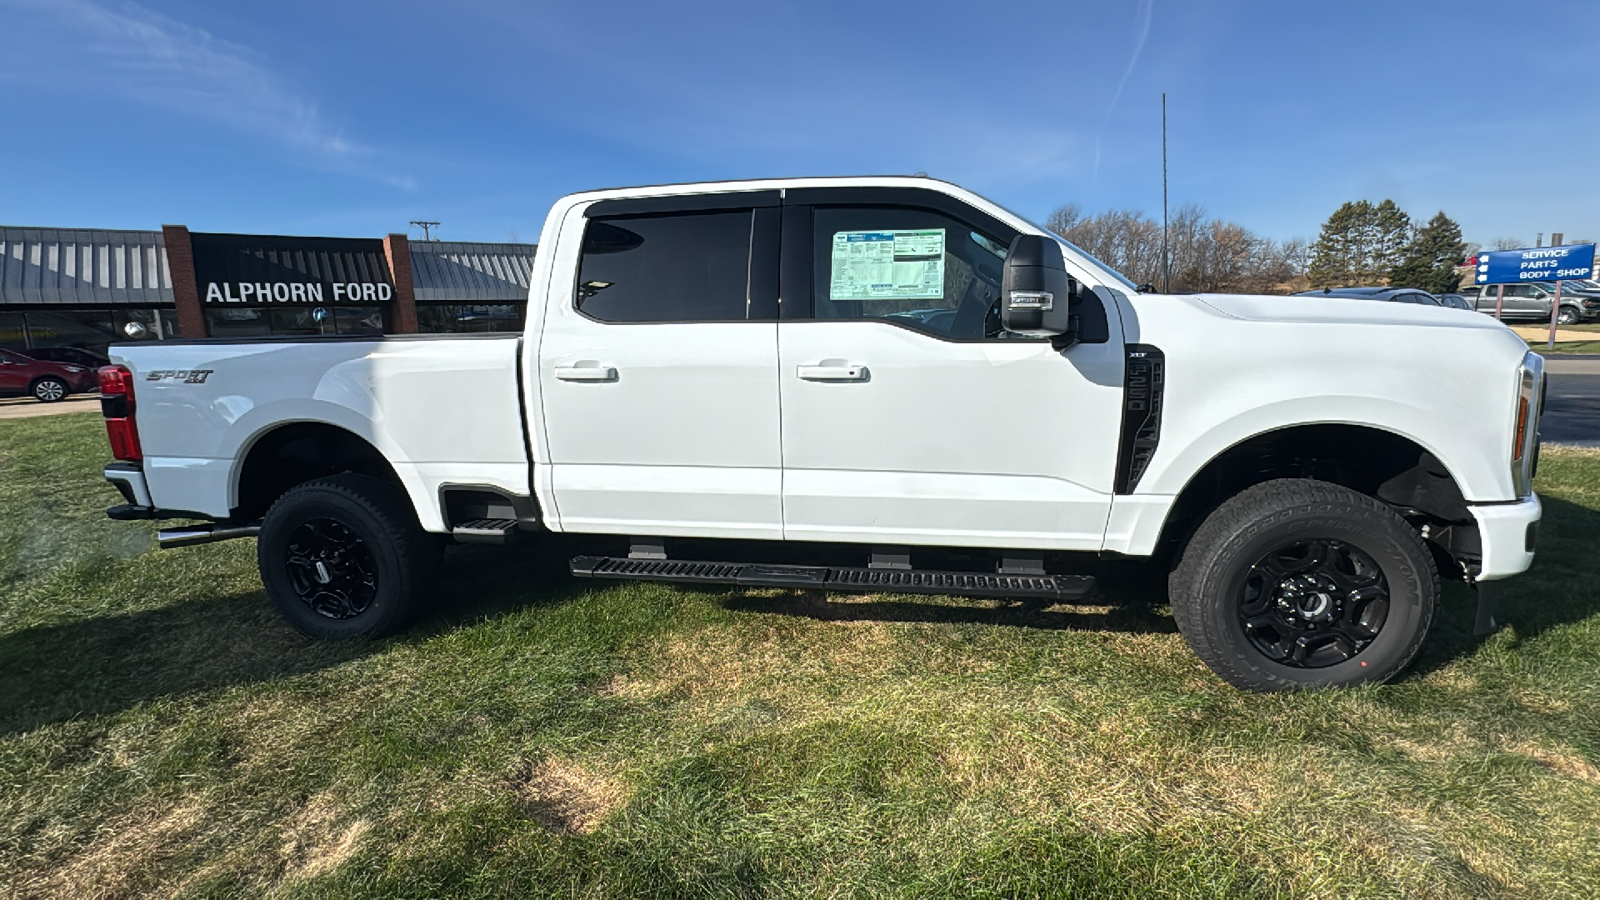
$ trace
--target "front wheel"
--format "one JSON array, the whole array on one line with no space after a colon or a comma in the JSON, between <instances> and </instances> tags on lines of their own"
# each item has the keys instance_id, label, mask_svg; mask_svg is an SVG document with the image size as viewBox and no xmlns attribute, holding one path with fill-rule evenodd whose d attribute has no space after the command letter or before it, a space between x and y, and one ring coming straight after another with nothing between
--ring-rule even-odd
<instances>
[{"instance_id":1,"label":"front wheel","mask_svg":"<svg viewBox=\"0 0 1600 900\"><path fill-rule=\"evenodd\" d=\"M297 630L312 638L373 638L392 634L406 627L425 602L437 575L438 547L420 527L407 498L398 488L374 478L348 473L307 482L288 491L271 506L263 521L258 542L258 565L268 596L280 613Z\"/></svg>"},{"instance_id":2,"label":"front wheel","mask_svg":"<svg viewBox=\"0 0 1600 900\"><path fill-rule=\"evenodd\" d=\"M1557 319L1557 323L1563 325L1572 325L1579 324L1582 319L1582 315L1580 311L1573 307L1564 306L1560 308Z\"/></svg>"},{"instance_id":3,"label":"front wheel","mask_svg":"<svg viewBox=\"0 0 1600 900\"><path fill-rule=\"evenodd\" d=\"M69 386L62 380L52 376L48 376L39 379L32 385L32 395L41 402L49 403L63 400L69 394Z\"/></svg>"},{"instance_id":4,"label":"front wheel","mask_svg":"<svg viewBox=\"0 0 1600 900\"><path fill-rule=\"evenodd\" d=\"M1388 680L1406 667L1420 649L1433 617L1440 589L1433 556L1416 531L1390 508L1363 494L1329 483L1303 479L1283 479L1252 486L1222 504L1206 518L1183 551L1168 583L1175 622L1191 648L1218 676L1238 687L1258 691L1346 686Z\"/></svg>"}]
</instances>

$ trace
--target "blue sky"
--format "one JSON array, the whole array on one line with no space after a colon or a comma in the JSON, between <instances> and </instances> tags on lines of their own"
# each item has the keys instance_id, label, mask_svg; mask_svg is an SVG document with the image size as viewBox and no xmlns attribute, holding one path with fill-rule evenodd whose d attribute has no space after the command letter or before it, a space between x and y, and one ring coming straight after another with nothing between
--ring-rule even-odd
<instances>
[{"instance_id":1,"label":"blue sky","mask_svg":"<svg viewBox=\"0 0 1600 900\"><path fill-rule=\"evenodd\" d=\"M930 172L1040 220L1061 204L1160 212L1160 93L1168 92L1172 205L1193 202L1272 238L1309 237L1342 200L1393 198L1417 218L1445 209L1478 242L1561 231L1570 238L1600 238L1600 2L1551 0L1519 7L1463 0L1007 2L413 3L0 0L0 224L145 228L176 221L196 230L370 236L407 229L408 219L442 220L445 239L535 241L548 203L565 192L617 185L767 176Z\"/></svg>"}]
</instances>

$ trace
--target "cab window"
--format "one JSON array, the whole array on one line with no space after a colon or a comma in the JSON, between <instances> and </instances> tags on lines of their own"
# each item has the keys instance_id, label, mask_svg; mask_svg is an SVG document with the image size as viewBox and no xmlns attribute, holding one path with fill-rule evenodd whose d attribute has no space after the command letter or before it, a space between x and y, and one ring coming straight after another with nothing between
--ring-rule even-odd
<instances>
[{"instance_id":1,"label":"cab window","mask_svg":"<svg viewBox=\"0 0 1600 900\"><path fill-rule=\"evenodd\" d=\"M942 212L912 207L816 207L812 213L813 315L817 319L881 320L948 339L979 339L1001 336L996 306L1007 245L994 235Z\"/></svg>"},{"instance_id":2,"label":"cab window","mask_svg":"<svg viewBox=\"0 0 1600 900\"><path fill-rule=\"evenodd\" d=\"M609 322L735 321L748 319L748 278L751 244L752 210L660 214L599 218L589 221L584 234L575 303L578 310L591 318Z\"/></svg>"}]
</instances>

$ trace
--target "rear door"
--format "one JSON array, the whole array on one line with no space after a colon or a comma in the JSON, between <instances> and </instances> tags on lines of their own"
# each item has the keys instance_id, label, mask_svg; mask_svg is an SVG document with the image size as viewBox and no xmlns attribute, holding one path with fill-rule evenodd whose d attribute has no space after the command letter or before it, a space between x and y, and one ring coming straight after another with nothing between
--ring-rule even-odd
<instances>
[{"instance_id":1,"label":"rear door","mask_svg":"<svg viewBox=\"0 0 1600 900\"><path fill-rule=\"evenodd\" d=\"M779 436L776 332L779 195L771 192L595 202L563 227L560 244L580 247L575 265L556 264L570 281L552 284L537 358L553 498L561 528L577 532L765 538L781 538L781 450Z\"/></svg>"},{"instance_id":2,"label":"rear door","mask_svg":"<svg viewBox=\"0 0 1600 900\"><path fill-rule=\"evenodd\" d=\"M1022 339L1000 332L996 310L1003 259L1015 229L937 191L858 189L790 190L784 214L783 319L778 326L784 472L784 534L789 539L901 544L1100 549L1113 493L1124 368L1120 326L1113 311L1108 341L1057 351L1044 339Z\"/></svg>"},{"instance_id":3,"label":"rear door","mask_svg":"<svg viewBox=\"0 0 1600 900\"><path fill-rule=\"evenodd\" d=\"M29 374L29 368L22 358L6 351L0 351L0 394L12 395L24 392L28 388Z\"/></svg>"}]
</instances>

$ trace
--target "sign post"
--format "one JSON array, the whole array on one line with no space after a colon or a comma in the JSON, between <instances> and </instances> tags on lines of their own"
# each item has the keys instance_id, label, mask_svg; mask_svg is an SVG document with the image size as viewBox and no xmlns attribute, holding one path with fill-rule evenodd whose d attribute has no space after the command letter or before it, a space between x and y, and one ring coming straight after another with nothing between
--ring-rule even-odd
<instances>
[{"instance_id":1,"label":"sign post","mask_svg":"<svg viewBox=\"0 0 1600 900\"><path fill-rule=\"evenodd\" d=\"M1555 293L1553 298L1547 350L1554 350L1557 326L1557 318L1559 313L1562 287L1563 282L1559 280L1555 282Z\"/></svg>"},{"instance_id":2,"label":"sign post","mask_svg":"<svg viewBox=\"0 0 1600 900\"><path fill-rule=\"evenodd\" d=\"M1589 278L1594 274L1595 244L1583 244L1503 251L1481 252L1470 258L1467 263L1475 268L1475 283L1479 285L1493 285L1497 287L1496 317L1500 319L1503 308L1504 285L1508 283L1555 281L1555 293L1552 303L1548 348L1553 350L1560 307L1562 281Z\"/></svg>"}]
</instances>

